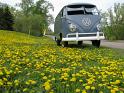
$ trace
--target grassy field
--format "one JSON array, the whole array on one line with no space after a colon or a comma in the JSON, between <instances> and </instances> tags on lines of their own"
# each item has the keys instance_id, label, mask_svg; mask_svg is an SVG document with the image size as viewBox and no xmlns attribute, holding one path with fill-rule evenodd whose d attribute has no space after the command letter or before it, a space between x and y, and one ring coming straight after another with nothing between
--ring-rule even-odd
<instances>
[{"instance_id":1,"label":"grassy field","mask_svg":"<svg viewBox=\"0 0 124 93\"><path fill-rule=\"evenodd\" d=\"M39 37L28 36L28 35L15 32L4 31L0 31L0 93L123 93L124 91L124 56L120 53L119 57L116 50L115 49L111 49L100 47L102 48L96 48L89 45L85 45L84 47L74 46L65 48L56 46L55 42L49 38L47 37Z\"/></svg>"}]
</instances>

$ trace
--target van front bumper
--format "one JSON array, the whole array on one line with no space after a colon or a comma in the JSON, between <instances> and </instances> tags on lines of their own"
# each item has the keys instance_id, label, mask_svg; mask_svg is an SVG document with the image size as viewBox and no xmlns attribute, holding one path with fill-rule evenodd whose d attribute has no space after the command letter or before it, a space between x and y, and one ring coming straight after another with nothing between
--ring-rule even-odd
<instances>
[{"instance_id":1,"label":"van front bumper","mask_svg":"<svg viewBox=\"0 0 124 93\"><path fill-rule=\"evenodd\" d=\"M64 38L62 38L62 41L77 41L90 40L101 40L105 39L104 33L102 32L97 32L95 33L76 33L66 34L68 35Z\"/></svg>"}]
</instances>

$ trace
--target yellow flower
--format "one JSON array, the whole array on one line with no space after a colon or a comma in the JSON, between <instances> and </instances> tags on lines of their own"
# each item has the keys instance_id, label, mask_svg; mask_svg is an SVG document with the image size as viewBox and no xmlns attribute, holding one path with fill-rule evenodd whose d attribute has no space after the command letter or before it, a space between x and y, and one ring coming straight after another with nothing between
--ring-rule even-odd
<instances>
[{"instance_id":1,"label":"yellow flower","mask_svg":"<svg viewBox=\"0 0 124 93\"><path fill-rule=\"evenodd\" d=\"M7 84L11 86L12 84L12 82L7 82Z\"/></svg>"},{"instance_id":2,"label":"yellow flower","mask_svg":"<svg viewBox=\"0 0 124 93\"><path fill-rule=\"evenodd\" d=\"M112 93L116 93L116 90L112 89L111 92Z\"/></svg>"},{"instance_id":3,"label":"yellow flower","mask_svg":"<svg viewBox=\"0 0 124 93\"><path fill-rule=\"evenodd\" d=\"M64 80L68 80L68 78L64 78Z\"/></svg>"},{"instance_id":4,"label":"yellow flower","mask_svg":"<svg viewBox=\"0 0 124 93\"><path fill-rule=\"evenodd\" d=\"M32 80L29 82L32 84L36 84L36 81Z\"/></svg>"},{"instance_id":5,"label":"yellow flower","mask_svg":"<svg viewBox=\"0 0 124 93\"><path fill-rule=\"evenodd\" d=\"M0 73L1 77L3 74L3 72L1 70Z\"/></svg>"},{"instance_id":6,"label":"yellow flower","mask_svg":"<svg viewBox=\"0 0 124 93\"><path fill-rule=\"evenodd\" d=\"M43 76L46 74L42 73L40 74Z\"/></svg>"},{"instance_id":7,"label":"yellow flower","mask_svg":"<svg viewBox=\"0 0 124 93\"><path fill-rule=\"evenodd\" d=\"M26 82L27 85L33 84L36 84L36 81L32 80L29 80L27 81Z\"/></svg>"},{"instance_id":8,"label":"yellow flower","mask_svg":"<svg viewBox=\"0 0 124 93\"><path fill-rule=\"evenodd\" d=\"M93 90L95 90L95 87L93 86L90 88Z\"/></svg>"},{"instance_id":9,"label":"yellow flower","mask_svg":"<svg viewBox=\"0 0 124 93\"><path fill-rule=\"evenodd\" d=\"M116 80L115 83L115 84L119 84L120 82L120 80Z\"/></svg>"},{"instance_id":10,"label":"yellow flower","mask_svg":"<svg viewBox=\"0 0 124 93\"><path fill-rule=\"evenodd\" d=\"M82 93L87 93L86 90L83 90Z\"/></svg>"},{"instance_id":11,"label":"yellow flower","mask_svg":"<svg viewBox=\"0 0 124 93\"><path fill-rule=\"evenodd\" d=\"M83 82L83 80L79 80L79 82Z\"/></svg>"},{"instance_id":12,"label":"yellow flower","mask_svg":"<svg viewBox=\"0 0 124 93\"><path fill-rule=\"evenodd\" d=\"M80 92L80 89L76 89L75 91L78 92Z\"/></svg>"},{"instance_id":13,"label":"yellow flower","mask_svg":"<svg viewBox=\"0 0 124 93\"><path fill-rule=\"evenodd\" d=\"M55 81L55 78L50 79L53 81Z\"/></svg>"},{"instance_id":14,"label":"yellow flower","mask_svg":"<svg viewBox=\"0 0 124 93\"><path fill-rule=\"evenodd\" d=\"M118 91L118 88L112 88L116 91Z\"/></svg>"},{"instance_id":15,"label":"yellow flower","mask_svg":"<svg viewBox=\"0 0 124 93\"><path fill-rule=\"evenodd\" d=\"M88 84L92 84L94 82L90 80L89 79Z\"/></svg>"},{"instance_id":16,"label":"yellow flower","mask_svg":"<svg viewBox=\"0 0 124 93\"><path fill-rule=\"evenodd\" d=\"M64 73L64 75L63 73L64 77L68 77L68 73Z\"/></svg>"},{"instance_id":17,"label":"yellow flower","mask_svg":"<svg viewBox=\"0 0 124 93\"><path fill-rule=\"evenodd\" d=\"M7 78L3 78L4 81L7 81Z\"/></svg>"},{"instance_id":18,"label":"yellow flower","mask_svg":"<svg viewBox=\"0 0 124 93\"><path fill-rule=\"evenodd\" d=\"M6 74L9 75L10 73L10 72L6 70Z\"/></svg>"},{"instance_id":19,"label":"yellow flower","mask_svg":"<svg viewBox=\"0 0 124 93\"><path fill-rule=\"evenodd\" d=\"M48 78L45 76L42 78L45 80Z\"/></svg>"},{"instance_id":20,"label":"yellow flower","mask_svg":"<svg viewBox=\"0 0 124 93\"><path fill-rule=\"evenodd\" d=\"M55 93L52 91L48 92L51 93Z\"/></svg>"},{"instance_id":21,"label":"yellow flower","mask_svg":"<svg viewBox=\"0 0 124 93\"><path fill-rule=\"evenodd\" d=\"M45 85L45 90L48 90L46 91L50 90L50 85Z\"/></svg>"},{"instance_id":22,"label":"yellow flower","mask_svg":"<svg viewBox=\"0 0 124 93\"><path fill-rule=\"evenodd\" d=\"M17 87L19 85L19 81L17 80L14 81L14 82Z\"/></svg>"},{"instance_id":23,"label":"yellow flower","mask_svg":"<svg viewBox=\"0 0 124 93\"><path fill-rule=\"evenodd\" d=\"M99 88L100 87L104 86L102 84L98 84Z\"/></svg>"},{"instance_id":24,"label":"yellow flower","mask_svg":"<svg viewBox=\"0 0 124 93\"><path fill-rule=\"evenodd\" d=\"M26 84L29 85L30 85L30 82L26 81Z\"/></svg>"},{"instance_id":25,"label":"yellow flower","mask_svg":"<svg viewBox=\"0 0 124 93\"><path fill-rule=\"evenodd\" d=\"M77 74L72 74L73 77L77 76L75 75Z\"/></svg>"},{"instance_id":26,"label":"yellow flower","mask_svg":"<svg viewBox=\"0 0 124 93\"><path fill-rule=\"evenodd\" d=\"M51 89L51 85L50 85L49 81L48 81L43 84L43 85L45 89L46 91L47 89L47 91Z\"/></svg>"},{"instance_id":27,"label":"yellow flower","mask_svg":"<svg viewBox=\"0 0 124 93\"><path fill-rule=\"evenodd\" d=\"M99 93L103 93L101 90Z\"/></svg>"},{"instance_id":28,"label":"yellow flower","mask_svg":"<svg viewBox=\"0 0 124 93\"><path fill-rule=\"evenodd\" d=\"M113 88L111 86L107 86L108 90L109 89Z\"/></svg>"},{"instance_id":29,"label":"yellow flower","mask_svg":"<svg viewBox=\"0 0 124 93\"><path fill-rule=\"evenodd\" d=\"M90 86L85 86L85 89L88 90L90 89Z\"/></svg>"},{"instance_id":30,"label":"yellow flower","mask_svg":"<svg viewBox=\"0 0 124 93\"><path fill-rule=\"evenodd\" d=\"M0 80L0 86L4 85L3 84L3 82L1 78Z\"/></svg>"},{"instance_id":31,"label":"yellow flower","mask_svg":"<svg viewBox=\"0 0 124 93\"><path fill-rule=\"evenodd\" d=\"M23 91L24 92L28 91L28 88L24 88Z\"/></svg>"},{"instance_id":32,"label":"yellow flower","mask_svg":"<svg viewBox=\"0 0 124 93\"><path fill-rule=\"evenodd\" d=\"M69 84L66 84L67 87L69 87Z\"/></svg>"},{"instance_id":33,"label":"yellow flower","mask_svg":"<svg viewBox=\"0 0 124 93\"><path fill-rule=\"evenodd\" d=\"M74 76L70 81L74 82L75 80L76 82L76 78Z\"/></svg>"}]
</instances>

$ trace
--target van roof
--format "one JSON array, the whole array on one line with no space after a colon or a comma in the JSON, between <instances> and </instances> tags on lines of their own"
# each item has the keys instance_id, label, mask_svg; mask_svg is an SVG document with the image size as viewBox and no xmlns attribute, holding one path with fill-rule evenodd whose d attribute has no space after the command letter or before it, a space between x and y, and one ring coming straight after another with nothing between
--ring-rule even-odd
<instances>
[{"instance_id":1,"label":"van roof","mask_svg":"<svg viewBox=\"0 0 124 93\"><path fill-rule=\"evenodd\" d=\"M97 6L89 3L71 3L73 4L69 4L64 7L76 8L76 6L80 7L83 6L87 8L92 8Z\"/></svg>"}]
</instances>

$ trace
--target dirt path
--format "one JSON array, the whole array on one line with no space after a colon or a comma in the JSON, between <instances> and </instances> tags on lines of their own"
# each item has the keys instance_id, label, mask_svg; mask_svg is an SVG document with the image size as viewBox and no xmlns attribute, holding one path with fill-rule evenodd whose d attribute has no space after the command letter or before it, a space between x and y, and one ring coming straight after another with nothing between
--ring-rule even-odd
<instances>
[{"instance_id":1,"label":"dirt path","mask_svg":"<svg viewBox=\"0 0 124 93\"><path fill-rule=\"evenodd\" d=\"M124 49L124 40L114 41L102 40L101 42L101 46L107 47L114 48ZM91 43L90 41L84 41L84 43L88 44L92 44Z\"/></svg>"}]
</instances>

